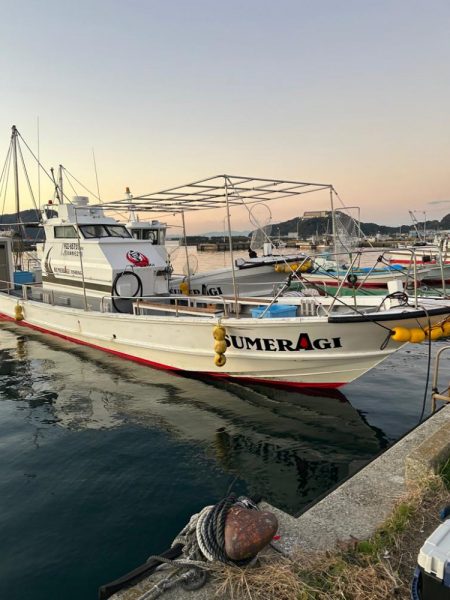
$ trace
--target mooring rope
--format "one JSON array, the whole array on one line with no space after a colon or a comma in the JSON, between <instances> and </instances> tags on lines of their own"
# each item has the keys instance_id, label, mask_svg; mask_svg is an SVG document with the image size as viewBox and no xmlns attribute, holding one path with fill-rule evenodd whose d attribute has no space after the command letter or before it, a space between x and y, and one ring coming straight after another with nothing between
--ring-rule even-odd
<instances>
[{"instance_id":1,"label":"mooring rope","mask_svg":"<svg viewBox=\"0 0 450 600\"><path fill-rule=\"evenodd\" d=\"M225 523L228 512L234 505L249 509L259 510L257 505L250 499L244 496L237 497L232 493L216 504L204 507L199 513L192 515L188 523L173 540L171 547L181 544L183 547L181 557L176 559L169 559L160 555L149 556L148 561L157 561L163 565L174 567L176 571L173 571L159 581L149 590L137 598L137 600L154 600L163 594L167 590L179 585L186 590L200 589L206 582L213 562L220 562L225 564L243 566L250 564L254 559L231 560L225 553Z\"/></svg>"}]
</instances>

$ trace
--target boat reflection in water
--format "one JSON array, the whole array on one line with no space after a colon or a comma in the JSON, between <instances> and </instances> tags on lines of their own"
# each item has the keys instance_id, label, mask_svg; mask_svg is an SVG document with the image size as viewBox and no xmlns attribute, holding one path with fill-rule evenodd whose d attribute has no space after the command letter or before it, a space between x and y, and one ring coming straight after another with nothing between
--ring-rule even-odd
<instances>
[{"instance_id":1,"label":"boat reflection in water","mask_svg":"<svg viewBox=\"0 0 450 600\"><path fill-rule=\"evenodd\" d=\"M0 395L26 402L32 410L30 418L34 420L38 445L40 425L52 425L74 431L119 428L126 425L166 431L174 439L200 447L200 452L220 470L230 476L230 483L235 476L247 493L263 496L267 501L292 513L296 513L338 482L359 468L386 446L387 442L381 430L369 425L340 392L322 390L298 392L260 385L243 385L227 380L204 381L163 372L108 356L98 351L73 345L61 340L29 331L11 324L2 324L0 331ZM14 336L17 340L15 354L11 347ZM199 464L190 468L200 470L206 466Z\"/></svg>"}]
</instances>

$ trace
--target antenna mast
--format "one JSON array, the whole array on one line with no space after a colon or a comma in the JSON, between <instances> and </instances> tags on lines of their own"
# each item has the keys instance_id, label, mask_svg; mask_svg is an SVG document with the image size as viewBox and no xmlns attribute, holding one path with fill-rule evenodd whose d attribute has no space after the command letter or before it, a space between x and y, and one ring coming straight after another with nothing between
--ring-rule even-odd
<instances>
[{"instance_id":1,"label":"antenna mast","mask_svg":"<svg viewBox=\"0 0 450 600\"><path fill-rule=\"evenodd\" d=\"M64 200L63 183L63 167L60 163L59 168L59 183L60 199L60 203L63 204L64 204Z\"/></svg>"},{"instance_id":2,"label":"antenna mast","mask_svg":"<svg viewBox=\"0 0 450 600\"><path fill-rule=\"evenodd\" d=\"M18 133L17 129L14 124L12 127L12 133L11 140L13 155L14 180L15 184L15 190L16 212L16 220L18 229L20 229L19 222L20 224L20 213L19 190L18 165L17 156L17 139Z\"/></svg>"}]
</instances>

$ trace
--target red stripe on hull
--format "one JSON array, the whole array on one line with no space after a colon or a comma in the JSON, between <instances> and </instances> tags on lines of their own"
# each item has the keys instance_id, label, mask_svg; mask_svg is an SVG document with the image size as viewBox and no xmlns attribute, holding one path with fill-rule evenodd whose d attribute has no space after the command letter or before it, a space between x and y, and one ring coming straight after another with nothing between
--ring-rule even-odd
<instances>
[{"instance_id":1,"label":"red stripe on hull","mask_svg":"<svg viewBox=\"0 0 450 600\"><path fill-rule=\"evenodd\" d=\"M390 259L390 264L401 264L410 265L414 264L410 261L412 260L398 259ZM416 260L416 264L421 266L425 266L430 265L435 266L439 263L433 260L431 261L426 261L424 262L420 260ZM445 260L444 263L445 265L449 265L450 261Z\"/></svg>"},{"instance_id":2,"label":"red stripe on hull","mask_svg":"<svg viewBox=\"0 0 450 600\"><path fill-rule=\"evenodd\" d=\"M224 373L187 371L170 366L134 356L118 351L106 348L95 344L79 340L63 334L34 325L25 321L17 321L13 318L0 312L0 320L4 320L9 321L21 326L25 326L42 333L52 335L64 340L115 355L121 358L135 362L161 370L171 371L174 374L190 374L207 377L222 378L231 379L240 382L257 383L265 385L270 385L293 388L320 388L324 389L328 388L335 389L345 385L345 382L316 383L294 382L286 382L282 381L250 377L236 377L230 376Z\"/></svg>"},{"instance_id":3,"label":"red stripe on hull","mask_svg":"<svg viewBox=\"0 0 450 600\"><path fill-rule=\"evenodd\" d=\"M388 262L390 262L390 264L399 264L412 265L413 263L408 259L409 260L399 259L392 259ZM436 265L436 261L428 261L424 262L419 260L416 260L416 264L419 265Z\"/></svg>"}]
</instances>

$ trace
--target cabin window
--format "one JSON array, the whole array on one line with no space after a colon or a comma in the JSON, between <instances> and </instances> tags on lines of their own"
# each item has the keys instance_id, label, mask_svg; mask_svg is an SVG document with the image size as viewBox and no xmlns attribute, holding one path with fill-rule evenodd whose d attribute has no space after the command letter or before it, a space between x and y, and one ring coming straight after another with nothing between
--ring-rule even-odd
<instances>
[{"instance_id":1,"label":"cabin window","mask_svg":"<svg viewBox=\"0 0 450 600\"><path fill-rule=\"evenodd\" d=\"M108 237L108 233L103 225L80 225L80 229L85 239L86 238L95 238Z\"/></svg>"},{"instance_id":2,"label":"cabin window","mask_svg":"<svg viewBox=\"0 0 450 600\"><path fill-rule=\"evenodd\" d=\"M152 244L154 245L158 244L158 230L151 230L145 229L143 230L142 231L142 239L148 241Z\"/></svg>"},{"instance_id":3,"label":"cabin window","mask_svg":"<svg viewBox=\"0 0 450 600\"><path fill-rule=\"evenodd\" d=\"M131 229L132 235L135 239L148 241L152 244L155 245L159 244L162 245L164 244L164 231L157 229L153 230L149 229L136 228L138 229Z\"/></svg>"},{"instance_id":4,"label":"cabin window","mask_svg":"<svg viewBox=\"0 0 450 600\"><path fill-rule=\"evenodd\" d=\"M85 239L92 238L96 238L117 237L128 238L131 236L125 226L119 225L104 225L97 224L93 225L80 225L80 229Z\"/></svg>"},{"instance_id":5,"label":"cabin window","mask_svg":"<svg viewBox=\"0 0 450 600\"><path fill-rule=\"evenodd\" d=\"M119 225L107 225L106 228L109 233L110 237L121 237L130 238L131 236L125 226Z\"/></svg>"},{"instance_id":6,"label":"cabin window","mask_svg":"<svg viewBox=\"0 0 450 600\"><path fill-rule=\"evenodd\" d=\"M71 226L55 226L54 229L54 237L57 238L77 238L77 234L76 230L74 226L70 225Z\"/></svg>"},{"instance_id":7,"label":"cabin window","mask_svg":"<svg viewBox=\"0 0 450 600\"><path fill-rule=\"evenodd\" d=\"M157 243L158 234L157 230L143 230L142 233L142 239L149 241L153 244Z\"/></svg>"}]
</instances>

